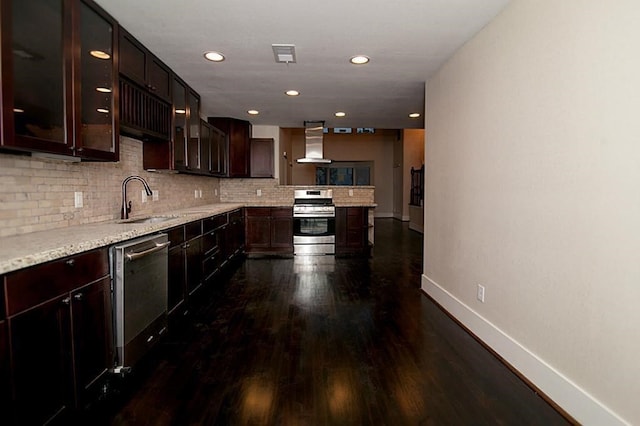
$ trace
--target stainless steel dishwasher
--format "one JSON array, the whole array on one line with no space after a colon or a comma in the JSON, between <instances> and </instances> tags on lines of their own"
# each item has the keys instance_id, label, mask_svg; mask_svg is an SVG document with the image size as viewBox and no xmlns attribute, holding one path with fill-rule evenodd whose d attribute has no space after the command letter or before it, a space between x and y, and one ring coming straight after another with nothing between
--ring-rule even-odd
<instances>
[{"instance_id":1,"label":"stainless steel dishwasher","mask_svg":"<svg viewBox=\"0 0 640 426\"><path fill-rule=\"evenodd\" d=\"M170 243L167 234L155 234L150 236L124 242L111 247L110 254L112 273L112 295L114 315L114 329L116 353L114 372L118 373L127 371L156 344L162 334L166 331L167 321L168 247Z\"/></svg>"}]
</instances>

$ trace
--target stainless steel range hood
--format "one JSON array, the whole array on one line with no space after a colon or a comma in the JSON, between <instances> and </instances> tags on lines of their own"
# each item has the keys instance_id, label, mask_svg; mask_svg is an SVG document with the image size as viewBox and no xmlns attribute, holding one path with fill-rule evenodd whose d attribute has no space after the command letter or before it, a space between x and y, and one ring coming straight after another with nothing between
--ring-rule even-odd
<instances>
[{"instance_id":1,"label":"stainless steel range hood","mask_svg":"<svg viewBox=\"0 0 640 426\"><path fill-rule=\"evenodd\" d=\"M317 163L324 164L331 163L332 160L323 158L323 137L324 121L304 121L305 131L305 158L296 159L298 163Z\"/></svg>"}]
</instances>

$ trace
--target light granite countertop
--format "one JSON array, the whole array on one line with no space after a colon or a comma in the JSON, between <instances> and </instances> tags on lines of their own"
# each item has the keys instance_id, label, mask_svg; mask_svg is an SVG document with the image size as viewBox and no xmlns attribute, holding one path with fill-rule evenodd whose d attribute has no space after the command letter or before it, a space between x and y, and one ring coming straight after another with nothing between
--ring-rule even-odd
<instances>
[{"instance_id":1,"label":"light granite countertop","mask_svg":"<svg viewBox=\"0 0 640 426\"><path fill-rule=\"evenodd\" d=\"M2 238L0 246L0 274L6 273L31 266L113 244L157 232L190 222L237 209L242 208L244 204L224 203L207 205L153 215L171 218L163 222L151 223L128 223L117 220L105 222L75 226Z\"/></svg>"}]
</instances>

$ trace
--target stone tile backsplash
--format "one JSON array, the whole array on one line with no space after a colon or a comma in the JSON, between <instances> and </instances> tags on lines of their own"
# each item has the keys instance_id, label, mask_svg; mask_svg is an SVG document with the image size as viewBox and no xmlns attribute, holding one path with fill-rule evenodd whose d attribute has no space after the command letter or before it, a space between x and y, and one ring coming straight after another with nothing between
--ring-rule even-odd
<instances>
[{"instance_id":1,"label":"stone tile backsplash","mask_svg":"<svg viewBox=\"0 0 640 426\"><path fill-rule=\"evenodd\" d=\"M120 161L116 163L86 162L74 163L58 160L0 153L0 237L117 219L121 216L121 185L124 178L131 175L138 175L146 179L151 188L159 191L159 201L141 202L142 184L133 180L127 185L128 199L133 201L131 216L142 216L219 202L220 180L216 178L175 174L153 173L144 171L142 167L142 142L126 137L120 137ZM83 208L74 207L74 192L83 192ZM194 198L197 190L202 190L202 198Z\"/></svg>"}]
</instances>

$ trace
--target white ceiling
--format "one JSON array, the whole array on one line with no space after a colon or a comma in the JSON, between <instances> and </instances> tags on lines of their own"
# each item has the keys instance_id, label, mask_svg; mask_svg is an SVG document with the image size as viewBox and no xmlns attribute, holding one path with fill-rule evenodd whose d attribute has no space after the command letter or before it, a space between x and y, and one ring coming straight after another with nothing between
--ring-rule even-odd
<instances>
[{"instance_id":1,"label":"white ceiling","mask_svg":"<svg viewBox=\"0 0 640 426\"><path fill-rule=\"evenodd\" d=\"M202 96L201 116L227 116L250 120L255 125L277 125L283 127L303 127L304 120L324 120L329 127L422 128L424 118L410 119L407 115L412 112L424 113L424 85L431 75L460 47L502 10L509 0L272 0L187 0L179 1L157 0L96 0L99 4ZM297 64L275 63L271 44L295 44ZM213 63L203 59L203 53L210 50L220 51L227 57L223 63ZM349 63L349 57L363 53L372 59L368 65L356 66ZM299 97L293 98L283 95L290 88L302 92ZM259 109L259 116L248 116L247 109ZM334 117L337 110L348 114L343 118Z\"/></svg>"}]
</instances>

